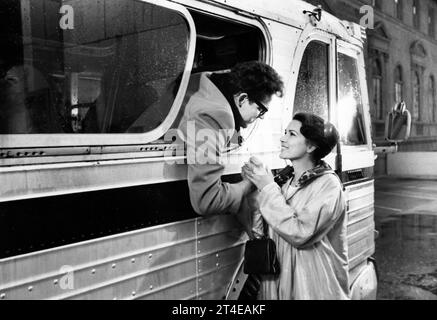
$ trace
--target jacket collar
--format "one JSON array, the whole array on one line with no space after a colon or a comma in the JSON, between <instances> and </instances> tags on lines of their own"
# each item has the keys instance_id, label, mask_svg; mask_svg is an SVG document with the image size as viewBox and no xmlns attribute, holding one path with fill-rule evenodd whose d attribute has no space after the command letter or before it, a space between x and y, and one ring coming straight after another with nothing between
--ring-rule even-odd
<instances>
[{"instance_id":1,"label":"jacket collar","mask_svg":"<svg viewBox=\"0 0 437 320\"><path fill-rule=\"evenodd\" d=\"M293 188L293 192L287 192L290 186L291 181L295 176L293 167L289 166L280 172L275 178L275 182L282 188L286 195L287 200L293 196L299 189L303 188L308 185L317 178L326 174L335 174L335 172L325 161L321 161L317 166L311 169L304 172L298 180L297 184Z\"/></svg>"},{"instance_id":2,"label":"jacket collar","mask_svg":"<svg viewBox=\"0 0 437 320\"><path fill-rule=\"evenodd\" d=\"M299 189L305 186L310 183L318 177L322 176L322 175L335 173L332 169L326 162L322 161L317 166L311 169L304 172L299 179L296 185Z\"/></svg>"},{"instance_id":3,"label":"jacket collar","mask_svg":"<svg viewBox=\"0 0 437 320\"><path fill-rule=\"evenodd\" d=\"M238 107L235 103L232 91L229 85L230 81L229 80L229 75L226 73L212 73L209 77L213 83L220 91L226 99L231 108L234 119L235 129L238 133L241 128L245 128L247 126L242 118Z\"/></svg>"}]
</instances>

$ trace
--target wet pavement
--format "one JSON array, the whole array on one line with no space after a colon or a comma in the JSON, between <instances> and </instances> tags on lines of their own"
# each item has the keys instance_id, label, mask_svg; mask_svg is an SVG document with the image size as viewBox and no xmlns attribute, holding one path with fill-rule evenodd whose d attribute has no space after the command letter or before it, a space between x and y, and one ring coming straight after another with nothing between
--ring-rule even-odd
<instances>
[{"instance_id":1,"label":"wet pavement","mask_svg":"<svg viewBox=\"0 0 437 320\"><path fill-rule=\"evenodd\" d=\"M388 178L384 177L376 179L375 186L375 218L376 228L379 234L376 240L376 257L379 276L378 299L403 300L437 300L437 181Z\"/></svg>"}]
</instances>

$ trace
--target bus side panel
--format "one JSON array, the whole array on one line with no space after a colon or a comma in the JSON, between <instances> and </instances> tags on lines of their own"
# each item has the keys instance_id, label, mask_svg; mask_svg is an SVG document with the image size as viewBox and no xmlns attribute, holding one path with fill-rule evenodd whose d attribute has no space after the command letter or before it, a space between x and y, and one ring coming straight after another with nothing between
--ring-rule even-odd
<instances>
[{"instance_id":1,"label":"bus side panel","mask_svg":"<svg viewBox=\"0 0 437 320\"><path fill-rule=\"evenodd\" d=\"M235 220L230 216L217 216L212 218L199 220L197 231L198 240L197 244L199 283L198 289L199 293L199 299L204 300L219 299L223 299L233 276L241 261L243 259L245 242L248 238L246 233L242 231L239 223L230 223Z\"/></svg>"},{"instance_id":2,"label":"bus side panel","mask_svg":"<svg viewBox=\"0 0 437 320\"><path fill-rule=\"evenodd\" d=\"M242 256L245 237L238 224L232 216L220 216L207 219L201 218L159 226L24 255L1 260L0 293L2 299L166 299L194 299L203 297L220 299L224 296L236 267Z\"/></svg>"},{"instance_id":3,"label":"bus side panel","mask_svg":"<svg viewBox=\"0 0 437 320\"><path fill-rule=\"evenodd\" d=\"M348 219L348 244L349 266L350 272L351 274L350 281L353 282L356 276L354 276L354 269L359 268L362 264L367 262L368 258L375 252L374 235L375 226L374 221L374 180L361 183L346 188L347 197Z\"/></svg>"}]
</instances>

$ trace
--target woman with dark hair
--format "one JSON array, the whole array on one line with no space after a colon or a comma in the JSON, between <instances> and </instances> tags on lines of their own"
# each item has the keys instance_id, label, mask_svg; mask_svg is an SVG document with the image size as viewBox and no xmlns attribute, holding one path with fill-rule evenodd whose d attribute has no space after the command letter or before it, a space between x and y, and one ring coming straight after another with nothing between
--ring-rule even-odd
<instances>
[{"instance_id":1,"label":"woman with dark hair","mask_svg":"<svg viewBox=\"0 0 437 320\"><path fill-rule=\"evenodd\" d=\"M330 153L338 142L339 136L335 127L316 115L304 113L299 113L294 116L281 139L281 148L280 158L291 161L293 169L281 188L275 181L270 171L255 157L243 166L243 176L254 184L258 188L256 220L262 216L268 227L268 235L275 241L281 270L279 276L262 276L261 286L258 298L272 300L278 299L283 300L295 299L313 300L349 299L347 241L347 218L342 184L333 170L322 159Z\"/></svg>"}]
</instances>

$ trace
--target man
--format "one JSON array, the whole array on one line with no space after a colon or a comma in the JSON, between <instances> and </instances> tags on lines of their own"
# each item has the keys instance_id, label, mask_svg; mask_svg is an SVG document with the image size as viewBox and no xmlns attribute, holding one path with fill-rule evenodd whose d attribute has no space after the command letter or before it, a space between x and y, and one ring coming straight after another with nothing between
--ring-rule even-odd
<instances>
[{"instance_id":1,"label":"man","mask_svg":"<svg viewBox=\"0 0 437 320\"><path fill-rule=\"evenodd\" d=\"M186 104L183 116L179 125L179 130L182 139L187 142L188 181L191 203L194 209L198 214L207 216L217 214L238 213L243 197L251 191L252 185L246 180L233 184L222 182L221 177L224 171L224 165L219 162L220 155L224 155L230 144L232 136L248 125L264 115L268 110L271 99L274 94L282 97L283 91L283 83L279 76L273 68L261 62L254 61L237 64L229 73L201 73L192 75L185 100Z\"/></svg>"}]
</instances>

